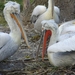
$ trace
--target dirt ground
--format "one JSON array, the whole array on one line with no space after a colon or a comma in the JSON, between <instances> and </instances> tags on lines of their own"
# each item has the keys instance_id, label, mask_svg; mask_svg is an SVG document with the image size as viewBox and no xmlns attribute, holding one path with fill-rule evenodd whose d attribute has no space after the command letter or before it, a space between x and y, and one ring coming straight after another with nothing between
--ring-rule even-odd
<instances>
[{"instance_id":1,"label":"dirt ground","mask_svg":"<svg viewBox=\"0 0 75 75\"><path fill-rule=\"evenodd\" d=\"M48 60L47 56L46 56L44 61L42 61L41 57L42 43L40 48L38 60L36 60L36 54L39 43L39 40L32 37L35 36L36 33L29 27L28 26L24 26L25 29L27 33L28 38L31 48L32 49L28 49L23 39L22 38L21 45L15 54L7 59L1 62L0 63L0 75L75 75L75 65L71 66L63 67L57 68L59 67L54 67L51 65L50 64ZM0 31L6 32L9 33L9 31L10 31L8 27L0 26Z\"/></svg>"}]
</instances>

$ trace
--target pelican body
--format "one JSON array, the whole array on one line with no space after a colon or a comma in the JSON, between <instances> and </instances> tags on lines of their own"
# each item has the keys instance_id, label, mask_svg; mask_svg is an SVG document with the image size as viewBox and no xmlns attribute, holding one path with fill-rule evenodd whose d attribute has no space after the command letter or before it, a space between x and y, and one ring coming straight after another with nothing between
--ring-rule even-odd
<instances>
[{"instance_id":1,"label":"pelican body","mask_svg":"<svg viewBox=\"0 0 75 75\"><path fill-rule=\"evenodd\" d=\"M55 22L54 20L44 20L46 21L42 21L42 25L43 29L47 30L46 31L46 34L44 36L44 40L42 57L44 57L44 55L46 51L46 43L48 36L51 36L50 39L49 45L47 49L48 58L51 64L55 66L59 66L57 67L62 66L74 65L75 63L75 20L70 21L63 23L58 29L58 26Z\"/></svg>"},{"instance_id":2,"label":"pelican body","mask_svg":"<svg viewBox=\"0 0 75 75\"><path fill-rule=\"evenodd\" d=\"M28 38L25 36L25 33L21 25L20 24L22 23L18 22L21 20L18 21L18 17L20 13L20 5L19 4L15 2L9 1L7 4L6 2L3 12L5 19L6 20L8 25L9 25L10 31L9 35L8 33L6 33L0 32L0 61L1 61L9 57L15 53L18 49L20 45L21 41L21 31L23 36L24 34L24 38ZM28 41L27 42L28 44Z\"/></svg>"},{"instance_id":3,"label":"pelican body","mask_svg":"<svg viewBox=\"0 0 75 75\"><path fill-rule=\"evenodd\" d=\"M59 23L59 21L60 9L56 6L54 6L54 4L52 0L48 0L48 8L47 8L43 5L39 5L35 7L32 13L31 17L31 21L34 25L34 29L40 32L42 27L41 22L41 21L45 20L49 20L53 18L54 18L55 22L58 23ZM52 16L53 16L53 17L52 18Z\"/></svg>"}]
</instances>

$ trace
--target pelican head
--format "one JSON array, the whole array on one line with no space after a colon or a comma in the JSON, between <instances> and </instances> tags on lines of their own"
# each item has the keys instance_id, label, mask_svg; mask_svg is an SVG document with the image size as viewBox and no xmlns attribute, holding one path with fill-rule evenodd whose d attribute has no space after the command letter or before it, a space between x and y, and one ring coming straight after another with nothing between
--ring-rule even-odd
<instances>
[{"instance_id":1,"label":"pelican head","mask_svg":"<svg viewBox=\"0 0 75 75\"><path fill-rule=\"evenodd\" d=\"M43 46L42 53L42 57L44 60L44 55L46 51L46 44L49 37L50 37L50 40L53 33L56 34L54 35L58 34L58 32L54 32L58 30L58 26L53 19L51 20L44 20L40 23L42 23L42 29L46 31L45 32L43 42ZM50 41L49 45L53 44L54 42L53 43L51 42ZM54 40L54 39L53 38L53 40Z\"/></svg>"},{"instance_id":2,"label":"pelican head","mask_svg":"<svg viewBox=\"0 0 75 75\"><path fill-rule=\"evenodd\" d=\"M10 14L14 13L18 13L19 15L20 11L20 4L19 4L15 2L9 1L9 2L5 4L5 9L4 7L3 14L5 12L6 13L10 13Z\"/></svg>"},{"instance_id":3,"label":"pelican head","mask_svg":"<svg viewBox=\"0 0 75 75\"><path fill-rule=\"evenodd\" d=\"M34 24L40 15L42 15L46 10L47 9L46 6L42 5L37 5L33 10L31 17L31 22Z\"/></svg>"}]
</instances>

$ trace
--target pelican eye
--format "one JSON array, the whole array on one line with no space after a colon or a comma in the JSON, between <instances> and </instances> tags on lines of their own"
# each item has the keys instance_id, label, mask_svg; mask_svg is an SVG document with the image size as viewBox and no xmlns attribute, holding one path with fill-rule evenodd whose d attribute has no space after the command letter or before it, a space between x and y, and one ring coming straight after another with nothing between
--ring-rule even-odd
<instances>
[{"instance_id":1,"label":"pelican eye","mask_svg":"<svg viewBox=\"0 0 75 75\"><path fill-rule=\"evenodd\" d=\"M15 15L19 15L17 13L13 12L12 14Z\"/></svg>"},{"instance_id":2,"label":"pelican eye","mask_svg":"<svg viewBox=\"0 0 75 75\"><path fill-rule=\"evenodd\" d=\"M15 14L13 11L12 14Z\"/></svg>"}]
</instances>

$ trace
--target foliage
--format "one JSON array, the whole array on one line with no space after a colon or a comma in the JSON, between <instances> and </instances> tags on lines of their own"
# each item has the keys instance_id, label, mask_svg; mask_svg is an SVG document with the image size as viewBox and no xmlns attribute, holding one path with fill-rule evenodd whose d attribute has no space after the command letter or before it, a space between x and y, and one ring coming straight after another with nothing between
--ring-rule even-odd
<instances>
[{"instance_id":1,"label":"foliage","mask_svg":"<svg viewBox=\"0 0 75 75\"><path fill-rule=\"evenodd\" d=\"M3 14L0 14L0 25L1 25L5 26L6 24L6 22L3 16Z\"/></svg>"},{"instance_id":2,"label":"foliage","mask_svg":"<svg viewBox=\"0 0 75 75\"><path fill-rule=\"evenodd\" d=\"M0 3L0 12L3 11L4 5L4 3Z\"/></svg>"},{"instance_id":3,"label":"foliage","mask_svg":"<svg viewBox=\"0 0 75 75\"><path fill-rule=\"evenodd\" d=\"M35 0L30 0L30 4L31 3Z\"/></svg>"}]
</instances>

